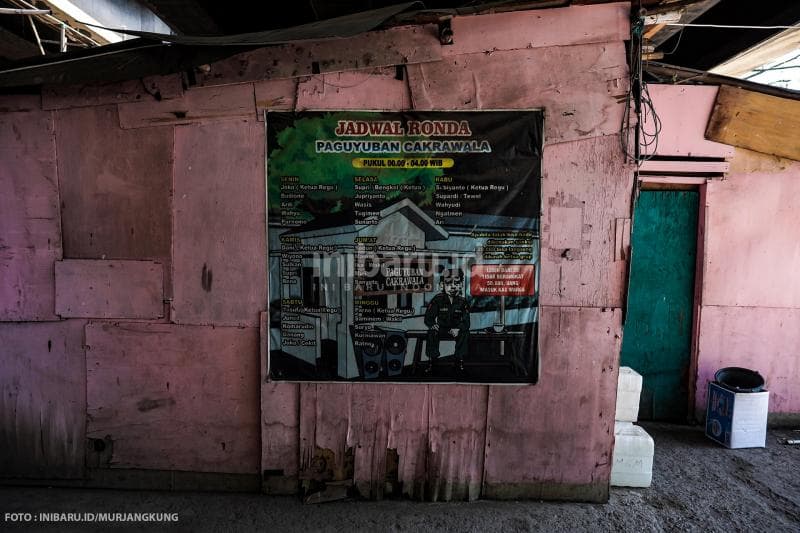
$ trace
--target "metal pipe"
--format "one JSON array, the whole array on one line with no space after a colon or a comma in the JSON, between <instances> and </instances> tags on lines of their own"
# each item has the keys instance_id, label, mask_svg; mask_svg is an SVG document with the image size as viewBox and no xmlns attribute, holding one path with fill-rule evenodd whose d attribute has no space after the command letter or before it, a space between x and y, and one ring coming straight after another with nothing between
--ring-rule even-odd
<instances>
[{"instance_id":1,"label":"metal pipe","mask_svg":"<svg viewBox=\"0 0 800 533\"><path fill-rule=\"evenodd\" d=\"M101 46L96 41L77 30L69 26L66 26L67 31L74 36L77 40L85 42L92 46ZM41 17L45 23L54 27L60 26L63 22L57 18L49 14L43 15L34 15L37 17ZM25 0L8 0L14 4L24 6L25 8L36 9L36 7Z\"/></svg>"},{"instance_id":2,"label":"metal pipe","mask_svg":"<svg viewBox=\"0 0 800 533\"><path fill-rule=\"evenodd\" d=\"M28 15L46 15L51 13L51 11L46 9L30 9L8 8L0 8L0 14Z\"/></svg>"},{"instance_id":3,"label":"metal pipe","mask_svg":"<svg viewBox=\"0 0 800 533\"><path fill-rule=\"evenodd\" d=\"M60 28L60 52L66 52L67 50L66 24L62 24Z\"/></svg>"},{"instance_id":4,"label":"metal pipe","mask_svg":"<svg viewBox=\"0 0 800 533\"><path fill-rule=\"evenodd\" d=\"M45 51L38 33L33 17L29 15L28 18L30 24L37 44L42 55L45 55Z\"/></svg>"}]
</instances>

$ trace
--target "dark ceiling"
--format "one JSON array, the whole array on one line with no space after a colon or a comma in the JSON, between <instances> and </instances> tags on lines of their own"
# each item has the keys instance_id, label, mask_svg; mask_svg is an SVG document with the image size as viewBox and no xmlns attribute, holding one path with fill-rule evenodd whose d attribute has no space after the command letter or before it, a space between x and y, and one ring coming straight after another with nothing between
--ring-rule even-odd
<instances>
[{"instance_id":1,"label":"dark ceiling","mask_svg":"<svg viewBox=\"0 0 800 533\"><path fill-rule=\"evenodd\" d=\"M180 36L227 36L287 28L397 4L402 0L304 0L282 5L264 1L234 4L217 0L138 0L153 11ZM650 25L644 27L645 43L666 54L661 61L682 67L707 70L781 30L761 30L661 27ZM708 24L791 25L800 21L800 0L769 0L762 2L747 0L634 0L631 12L651 15L681 10L681 21ZM45 44L46 55L42 56L24 17L0 17L0 68L12 62L16 65L50 63L65 57L55 54L54 44ZM614 0L518 0L491 2L476 0L426 0L412 7L452 14L560 7L569 5L605 3ZM165 69L183 67L185 63L214 61L216 57L207 47L201 52L187 48L182 51L153 50L142 52L154 56L147 60ZM68 58L99 54L100 48L83 49L70 47ZM102 51L142 47L135 40L104 47ZM42 25L42 38L56 44L58 36ZM12 6L21 0L0 0L0 6ZM181 57L167 58L161 56L170 53ZM203 57L187 57L201 53Z\"/></svg>"}]
</instances>

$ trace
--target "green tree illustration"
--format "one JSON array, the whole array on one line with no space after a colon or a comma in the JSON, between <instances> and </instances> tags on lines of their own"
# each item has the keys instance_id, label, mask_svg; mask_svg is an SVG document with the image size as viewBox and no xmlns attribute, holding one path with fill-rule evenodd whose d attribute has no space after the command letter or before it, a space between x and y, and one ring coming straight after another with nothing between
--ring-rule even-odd
<instances>
[{"instance_id":1,"label":"green tree illustration","mask_svg":"<svg viewBox=\"0 0 800 533\"><path fill-rule=\"evenodd\" d=\"M424 190L417 192L393 191L386 194L387 201L408 198L423 208L432 204L435 177L443 174L443 169L359 169L352 166L352 159L360 157L404 157L403 153L338 154L316 153L315 144L317 140L337 140L334 130L339 120L372 120L387 119L386 115L364 112L326 113L328 114L298 118L292 125L281 130L276 135L277 146L270 147L268 158L268 180L269 210L271 215L278 215L281 208L281 176L298 176L302 184L316 184L335 185L336 189L332 191L306 191L306 200L294 202L296 207L305 211L313 217L321 214L332 213L351 208L354 191L353 177L360 175L377 175L381 184L409 184L422 185ZM398 137L370 137L369 140L383 141L398 140ZM430 154L414 153L413 158L430 157Z\"/></svg>"}]
</instances>

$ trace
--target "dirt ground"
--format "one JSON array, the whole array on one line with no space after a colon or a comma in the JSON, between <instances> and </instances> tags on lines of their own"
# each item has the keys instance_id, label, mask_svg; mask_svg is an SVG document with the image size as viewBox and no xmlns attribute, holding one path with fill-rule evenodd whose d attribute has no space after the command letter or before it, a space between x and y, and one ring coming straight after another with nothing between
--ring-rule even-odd
<instances>
[{"instance_id":1,"label":"dirt ground","mask_svg":"<svg viewBox=\"0 0 800 533\"><path fill-rule=\"evenodd\" d=\"M182 493L14 487L0 487L0 529L22 528L26 525L4 520L5 513L72 512L156 512L180 514L178 523L103 524L100 528L85 524L27 524L28 529L40 531L83 531L90 530L139 531L143 530L209 532L226 531L398 531L499 532L540 530L565 531L800 531L800 445L781 444L785 438L800 438L800 432L786 429L770 431L766 449L727 450L705 439L700 427L643 424L654 438L656 447L652 487L645 489L613 488L608 505L527 501L523 502L423 503L407 501L357 502L350 501L304 506L297 498L225 493Z\"/></svg>"}]
</instances>

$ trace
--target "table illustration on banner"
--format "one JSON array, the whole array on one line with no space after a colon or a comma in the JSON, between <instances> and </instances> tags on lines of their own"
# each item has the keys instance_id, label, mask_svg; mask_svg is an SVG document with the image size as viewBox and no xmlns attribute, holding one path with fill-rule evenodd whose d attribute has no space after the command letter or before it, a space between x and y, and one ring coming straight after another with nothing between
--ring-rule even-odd
<instances>
[{"instance_id":1,"label":"table illustration on banner","mask_svg":"<svg viewBox=\"0 0 800 533\"><path fill-rule=\"evenodd\" d=\"M421 112L417 113L333 112L268 113L268 231L270 306L270 370L272 379L303 381L388 381L531 382L537 380L537 348L540 182L542 113L532 112Z\"/></svg>"}]
</instances>

